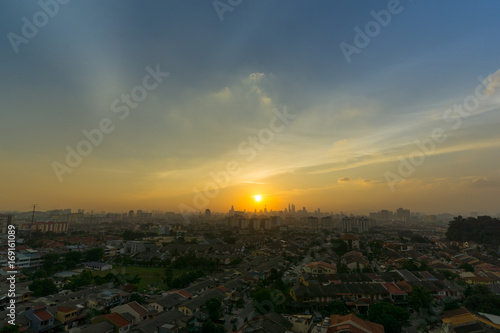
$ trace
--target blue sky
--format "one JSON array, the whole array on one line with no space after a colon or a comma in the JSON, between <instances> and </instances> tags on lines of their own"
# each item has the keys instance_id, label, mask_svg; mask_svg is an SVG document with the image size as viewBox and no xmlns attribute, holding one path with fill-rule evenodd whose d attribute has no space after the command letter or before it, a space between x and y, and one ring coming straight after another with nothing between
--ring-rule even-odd
<instances>
[{"instance_id":1,"label":"blue sky","mask_svg":"<svg viewBox=\"0 0 500 333\"><path fill-rule=\"evenodd\" d=\"M498 170L500 138L498 131L498 92L494 92L455 130L441 118L446 110L473 93L479 83L478 76L486 77L500 69L497 15L500 5L496 0L477 3L465 1L400 1L401 10L348 64L338 44L344 42L354 45L355 26L364 31L366 23L375 20L369 12L386 10L390 1L245 1L224 13L222 22L210 1L72 1L59 7L57 13L15 52L7 34L22 34L23 16L33 23L33 15L42 10L37 1L1 1L0 6L0 67L1 106L0 138L1 210L25 209L34 201L47 209L62 207L120 210L157 208L177 211L180 203L199 209L227 210L231 204L250 209L260 207L249 199L253 194L262 194L268 207L282 209L290 201L316 209L359 212L405 207L426 212L498 212L494 198L499 195L500 177ZM97 128L102 118L112 119L115 128L79 165L58 179L52 163L64 163L67 145L74 148L84 137L81 130ZM141 83L148 67L158 66L170 75L123 121L109 108L113 101ZM448 138L411 173L392 187L387 185L387 172L398 175L399 157L407 158L415 148L414 141L427 139L435 128L443 128ZM249 163L237 149L250 136L267 127L275 109L285 108L296 117ZM223 170L228 161L241 161L241 172L202 207L195 207L194 193L212 180L207 174Z\"/></svg>"}]
</instances>

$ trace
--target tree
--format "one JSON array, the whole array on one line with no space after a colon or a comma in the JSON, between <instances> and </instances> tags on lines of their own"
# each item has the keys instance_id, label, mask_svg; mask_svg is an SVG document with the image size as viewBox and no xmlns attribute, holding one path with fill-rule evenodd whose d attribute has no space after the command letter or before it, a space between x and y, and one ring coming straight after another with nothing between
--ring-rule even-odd
<instances>
[{"instance_id":1,"label":"tree","mask_svg":"<svg viewBox=\"0 0 500 333\"><path fill-rule=\"evenodd\" d=\"M409 312L405 309L392 304L387 302L381 302L374 304L369 307L368 316L369 320L383 325L386 333L400 333L403 328L409 325L409 320L410 316Z\"/></svg>"},{"instance_id":2,"label":"tree","mask_svg":"<svg viewBox=\"0 0 500 333\"><path fill-rule=\"evenodd\" d=\"M236 308L239 309L243 309L245 307L245 303L243 299L239 298L236 302Z\"/></svg>"},{"instance_id":3,"label":"tree","mask_svg":"<svg viewBox=\"0 0 500 333\"><path fill-rule=\"evenodd\" d=\"M226 331L223 326L214 324L214 323L210 321L206 321L202 326L201 329L201 333L225 333Z\"/></svg>"},{"instance_id":4,"label":"tree","mask_svg":"<svg viewBox=\"0 0 500 333\"><path fill-rule=\"evenodd\" d=\"M42 279L36 279L29 285L29 289L33 292L35 297L39 297L46 296L54 294L58 292L58 289L54 282L50 279L40 280Z\"/></svg>"},{"instance_id":5,"label":"tree","mask_svg":"<svg viewBox=\"0 0 500 333\"><path fill-rule=\"evenodd\" d=\"M71 277L68 283L65 287L66 288L70 289L75 292L78 288L92 284L93 280L93 277L91 272L87 270L85 270L79 275Z\"/></svg>"},{"instance_id":6,"label":"tree","mask_svg":"<svg viewBox=\"0 0 500 333\"><path fill-rule=\"evenodd\" d=\"M474 272L475 270L474 266L470 265L472 264L466 263L465 262L461 264L458 268L463 269L467 272Z\"/></svg>"},{"instance_id":7,"label":"tree","mask_svg":"<svg viewBox=\"0 0 500 333\"><path fill-rule=\"evenodd\" d=\"M444 301L444 310L442 311L447 311L459 309L460 307L460 305L457 300L449 298Z\"/></svg>"},{"instance_id":8,"label":"tree","mask_svg":"<svg viewBox=\"0 0 500 333\"><path fill-rule=\"evenodd\" d=\"M337 255L342 256L349 251L349 249L347 244L345 241L338 239L336 239L331 241L332 245L332 247Z\"/></svg>"},{"instance_id":9,"label":"tree","mask_svg":"<svg viewBox=\"0 0 500 333\"><path fill-rule=\"evenodd\" d=\"M64 257L64 264L66 269L72 269L76 268L77 264L79 264L82 258L82 253L78 251L69 251Z\"/></svg>"},{"instance_id":10,"label":"tree","mask_svg":"<svg viewBox=\"0 0 500 333\"><path fill-rule=\"evenodd\" d=\"M492 293L487 286L481 285L467 287L465 294L466 298L464 303L467 308L475 312L484 312L495 315L500 316L500 297Z\"/></svg>"},{"instance_id":11,"label":"tree","mask_svg":"<svg viewBox=\"0 0 500 333\"><path fill-rule=\"evenodd\" d=\"M350 271L350 270L346 264L345 263L341 263L338 267L337 269L337 273L349 273Z\"/></svg>"},{"instance_id":12,"label":"tree","mask_svg":"<svg viewBox=\"0 0 500 333\"><path fill-rule=\"evenodd\" d=\"M286 306L288 300L289 302L289 294L284 294L281 290L274 288L267 288L257 287L257 290L252 293L253 302L253 306L255 310L262 314L266 314L270 312L285 313L287 309Z\"/></svg>"},{"instance_id":13,"label":"tree","mask_svg":"<svg viewBox=\"0 0 500 333\"><path fill-rule=\"evenodd\" d=\"M54 268L55 264L58 260L60 256L59 254L53 253L48 253L43 257L44 261L42 267L45 272L47 272L47 275L52 275L55 273L55 269Z\"/></svg>"},{"instance_id":14,"label":"tree","mask_svg":"<svg viewBox=\"0 0 500 333\"><path fill-rule=\"evenodd\" d=\"M348 314L350 312L349 311L346 307L343 301L337 300L331 301L333 302L328 303L326 307L322 312L325 316L329 316L333 314L344 315Z\"/></svg>"},{"instance_id":15,"label":"tree","mask_svg":"<svg viewBox=\"0 0 500 333\"><path fill-rule=\"evenodd\" d=\"M104 249L100 248L95 248L85 252L85 260L88 261L99 261L103 259L104 255Z\"/></svg>"},{"instance_id":16,"label":"tree","mask_svg":"<svg viewBox=\"0 0 500 333\"><path fill-rule=\"evenodd\" d=\"M446 234L447 239L460 242L471 241L482 244L500 244L500 220L489 216L480 216L476 218L472 217L464 218L461 215L453 219L449 224Z\"/></svg>"},{"instance_id":17,"label":"tree","mask_svg":"<svg viewBox=\"0 0 500 333\"><path fill-rule=\"evenodd\" d=\"M433 300L433 296L430 291L426 290L424 287L416 285L412 288L412 292L409 296L409 305L414 309L417 311L424 310L429 310L431 306Z\"/></svg>"},{"instance_id":18,"label":"tree","mask_svg":"<svg viewBox=\"0 0 500 333\"><path fill-rule=\"evenodd\" d=\"M7 324L3 326L1 330L0 328L0 333L19 333L19 327L20 326L16 325Z\"/></svg>"},{"instance_id":19,"label":"tree","mask_svg":"<svg viewBox=\"0 0 500 333\"><path fill-rule=\"evenodd\" d=\"M209 316L212 322L215 322L221 317L221 313L222 303L219 298L211 298L205 302L205 305Z\"/></svg>"},{"instance_id":20,"label":"tree","mask_svg":"<svg viewBox=\"0 0 500 333\"><path fill-rule=\"evenodd\" d=\"M145 300L144 297L139 294L135 293L133 293L129 298L129 302L131 302L135 301L140 304L145 304Z\"/></svg>"},{"instance_id":21,"label":"tree","mask_svg":"<svg viewBox=\"0 0 500 333\"><path fill-rule=\"evenodd\" d=\"M82 253L79 251L71 251L67 253L66 253L64 257L65 257L65 261L69 261L80 262L80 261L82 257Z\"/></svg>"},{"instance_id":22,"label":"tree","mask_svg":"<svg viewBox=\"0 0 500 333\"><path fill-rule=\"evenodd\" d=\"M132 230L126 230L125 232L124 230L123 236L124 240L134 240L143 238L145 236L144 233L131 231Z\"/></svg>"}]
</instances>

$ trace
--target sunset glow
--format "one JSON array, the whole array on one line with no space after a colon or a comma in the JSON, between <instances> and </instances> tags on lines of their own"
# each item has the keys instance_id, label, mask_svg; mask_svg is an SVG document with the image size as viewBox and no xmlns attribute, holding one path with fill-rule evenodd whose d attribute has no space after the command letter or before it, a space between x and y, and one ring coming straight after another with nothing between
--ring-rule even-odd
<instances>
[{"instance_id":1,"label":"sunset glow","mask_svg":"<svg viewBox=\"0 0 500 333\"><path fill-rule=\"evenodd\" d=\"M170 211L228 212L233 204L235 210L283 210L291 203L314 210L365 213L383 208L411 207L414 211L497 214L500 191L500 116L500 61L496 32L500 29L500 22L494 14L500 10L500 2L490 1L478 8L472 1L433 3L414 1L401 2L383 25L370 13L387 13L387 3L321 1L313 6L307 2L250 1L217 11L211 2L120 2L76 1L61 6L42 28L20 19L37 17L42 8L36 2L0 1L1 25L4 36L0 56L2 68L2 118L0 122L0 210L29 210L32 203L38 203L41 209L65 208L124 212L134 209ZM39 29L27 38L22 34Z\"/></svg>"}]
</instances>

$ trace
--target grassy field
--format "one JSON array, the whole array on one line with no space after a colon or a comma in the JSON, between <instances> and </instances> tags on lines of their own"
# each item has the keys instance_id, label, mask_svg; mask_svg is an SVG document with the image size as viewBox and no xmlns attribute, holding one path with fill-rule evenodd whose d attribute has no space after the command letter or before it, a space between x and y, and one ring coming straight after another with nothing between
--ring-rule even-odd
<instances>
[{"instance_id":1,"label":"grassy field","mask_svg":"<svg viewBox=\"0 0 500 333\"><path fill-rule=\"evenodd\" d=\"M165 268L161 267L150 267L128 266L114 266L112 270L102 271L93 271L92 274L100 276L104 276L109 273L118 274L128 274L132 276L138 275L141 277L141 281L136 285L139 291L147 288L151 284L155 282L158 284L160 289L165 289L166 285L162 282L165 277ZM178 276L187 271L187 270L174 269L173 271L174 277Z\"/></svg>"}]
</instances>

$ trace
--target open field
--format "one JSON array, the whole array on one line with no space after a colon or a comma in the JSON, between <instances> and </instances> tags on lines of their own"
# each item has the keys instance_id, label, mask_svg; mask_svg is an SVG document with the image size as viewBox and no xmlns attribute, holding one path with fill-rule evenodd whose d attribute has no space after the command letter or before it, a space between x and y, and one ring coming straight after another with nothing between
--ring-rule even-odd
<instances>
[{"instance_id":1,"label":"open field","mask_svg":"<svg viewBox=\"0 0 500 333\"><path fill-rule=\"evenodd\" d=\"M138 275L141 277L141 281L137 284L138 290L142 290L146 288L151 284L156 282L161 290L167 286L162 282L165 277L165 267L151 267L129 266L114 266L112 270L102 271L94 271L92 272L94 275L103 276L103 277L109 273L118 274L128 274L132 276ZM174 278L189 270L173 269Z\"/></svg>"}]
</instances>

